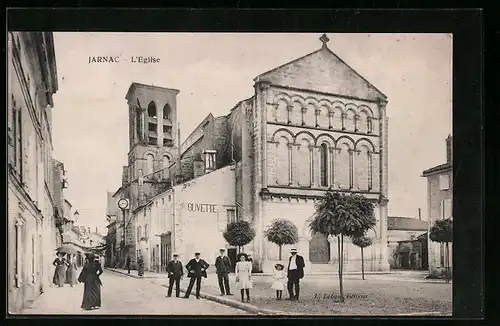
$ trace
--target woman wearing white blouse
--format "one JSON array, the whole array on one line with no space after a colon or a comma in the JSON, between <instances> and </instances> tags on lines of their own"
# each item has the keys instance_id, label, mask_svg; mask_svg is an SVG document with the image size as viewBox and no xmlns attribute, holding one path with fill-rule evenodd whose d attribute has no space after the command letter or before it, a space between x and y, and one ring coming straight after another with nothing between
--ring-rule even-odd
<instances>
[{"instance_id":1,"label":"woman wearing white blouse","mask_svg":"<svg viewBox=\"0 0 500 326\"><path fill-rule=\"evenodd\" d=\"M251 275L252 267L251 262L247 261L248 257L245 253L241 253L237 256L239 261L236 264L235 270L236 280L237 285L240 289L241 293L241 301L245 303L244 296L245 292L247 298L246 302L250 302L250 295L249 290L252 286Z\"/></svg>"}]
</instances>

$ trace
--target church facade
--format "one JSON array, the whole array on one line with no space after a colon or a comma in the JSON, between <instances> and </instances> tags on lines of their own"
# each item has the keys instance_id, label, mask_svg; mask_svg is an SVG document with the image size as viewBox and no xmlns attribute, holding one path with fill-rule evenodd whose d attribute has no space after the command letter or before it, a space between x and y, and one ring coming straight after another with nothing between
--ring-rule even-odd
<instances>
[{"instance_id":1,"label":"church facade","mask_svg":"<svg viewBox=\"0 0 500 326\"><path fill-rule=\"evenodd\" d=\"M251 117L253 143L249 150L253 152L253 179L249 181L253 190L251 204L247 208L251 214L258 235L254 243L254 256L260 258L262 271L270 271L278 255L278 248L263 238L263 230L276 218L287 218L298 227L300 240L296 247L305 258L312 271L330 267L337 259L336 238L329 238L319 234L312 236L308 228L309 220L315 212L315 204L323 195L328 188L345 193L359 193L372 200L375 206L376 226L371 235L376 241L366 252L367 270L389 270L387 255L387 166L387 137L386 96L379 91L328 49L325 41L321 49L256 77ZM360 249L346 243L345 271L358 270L360 266Z\"/></svg>"},{"instance_id":2,"label":"church facade","mask_svg":"<svg viewBox=\"0 0 500 326\"><path fill-rule=\"evenodd\" d=\"M286 218L298 227L300 240L295 246L305 259L307 273L335 271L338 259L336 238L310 234L308 224L315 211L315 204L329 188L339 192L363 194L375 204L376 227L368 234L375 239L373 245L364 250L365 271L389 271L387 240L388 168L388 135L386 109L387 97L332 52L326 45L327 37L322 36L323 46L318 50L260 75L254 79L254 95L241 101L224 117L207 116L179 148L179 154L170 156L178 163L170 166L169 174L182 174L181 183L190 184L190 192L194 195L179 203L179 198L173 203L181 207L200 201L207 189L212 194L233 194L233 201L223 196L210 196L212 201L202 201L217 208L226 207L223 211L228 217L234 208L235 218L250 221L256 232L256 238L243 249L253 254L255 269L269 274L278 258L278 247L264 239L263 232L274 218ZM193 232L207 243L218 244L205 255L215 256L219 246L224 243L220 221L231 222L231 218L224 219L218 218L208 239L199 228L189 229L187 225L179 225L179 219L164 224L182 228L182 234ZM344 251L345 271L359 271L361 267L361 250L345 239ZM162 251L182 251L183 255L191 256L187 249L201 246L199 242L188 243L190 238L184 238L183 242L168 240L169 246ZM208 214L193 214L192 227L199 224ZM145 205L131 205L132 212L136 206L137 216L144 216ZM217 178L210 178L204 174L214 174L229 166L229 170ZM138 185L137 194L145 191L145 185ZM228 192L221 189L234 186L234 191ZM166 230L156 230L155 235L165 234ZM170 214L165 213L163 219L171 219ZM163 196L160 188L155 196ZM208 181L192 182L203 178ZM163 255L156 251L155 257Z\"/></svg>"}]
</instances>

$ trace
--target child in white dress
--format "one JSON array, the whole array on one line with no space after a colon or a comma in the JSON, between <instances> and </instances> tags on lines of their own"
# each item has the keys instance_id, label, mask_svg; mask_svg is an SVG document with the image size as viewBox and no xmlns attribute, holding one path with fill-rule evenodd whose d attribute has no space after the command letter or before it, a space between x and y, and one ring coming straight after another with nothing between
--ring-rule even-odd
<instances>
[{"instance_id":1,"label":"child in white dress","mask_svg":"<svg viewBox=\"0 0 500 326\"><path fill-rule=\"evenodd\" d=\"M273 277L274 281L271 287L271 288L276 290L276 297L277 301L282 299L282 294L285 287L285 276L284 265L283 265L279 263L277 264L276 264L274 269L273 272Z\"/></svg>"}]
</instances>

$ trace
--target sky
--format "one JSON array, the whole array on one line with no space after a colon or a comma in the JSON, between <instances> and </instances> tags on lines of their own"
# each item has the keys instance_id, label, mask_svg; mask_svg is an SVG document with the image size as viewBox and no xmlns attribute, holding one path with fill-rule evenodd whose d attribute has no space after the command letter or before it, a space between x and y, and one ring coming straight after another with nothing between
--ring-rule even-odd
<instances>
[{"instance_id":1,"label":"sky","mask_svg":"<svg viewBox=\"0 0 500 326\"><path fill-rule=\"evenodd\" d=\"M80 213L80 223L106 233L106 191L116 191L121 184L122 166L127 164L128 142L128 106L124 97L132 82L178 89L177 103L182 142L207 114L226 115L237 102L253 95L253 80L257 75L319 49L321 44L318 33L257 33L76 33L56 32L54 38L59 89L54 96L53 123L54 158L64 162L68 177L69 187L66 191L66 196ZM418 217L418 208L422 208L422 219L427 219L426 198L426 180L421 177L422 170L446 162L445 139L452 129L452 36L448 34L329 34L329 48L388 97L387 114L389 118L389 216ZM129 59L114 63L88 63L91 56L118 56ZM143 64L130 62L132 56L157 57L160 63Z\"/></svg>"}]
</instances>

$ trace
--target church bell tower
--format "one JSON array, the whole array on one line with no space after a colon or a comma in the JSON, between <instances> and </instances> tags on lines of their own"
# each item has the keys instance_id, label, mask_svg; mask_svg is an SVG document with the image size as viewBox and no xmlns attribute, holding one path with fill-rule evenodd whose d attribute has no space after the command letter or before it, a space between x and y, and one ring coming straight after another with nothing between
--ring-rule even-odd
<instances>
[{"instance_id":1,"label":"church bell tower","mask_svg":"<svg viewBox=\"0 0 500 326\"><path fill-rule=\"evenodd\" d=\"M160 186L165 187L170 181L169 166L175 162L177 154L178 135L177 124L177 96L179 90L149 85L140 84L133 82L130 87L125 97L129 108L129 142L128 167L124 167L125 172L124 181L130 185L129 194L132 209L136 207L149 198L162 191Z\"/></svg>"}]
</instances>

